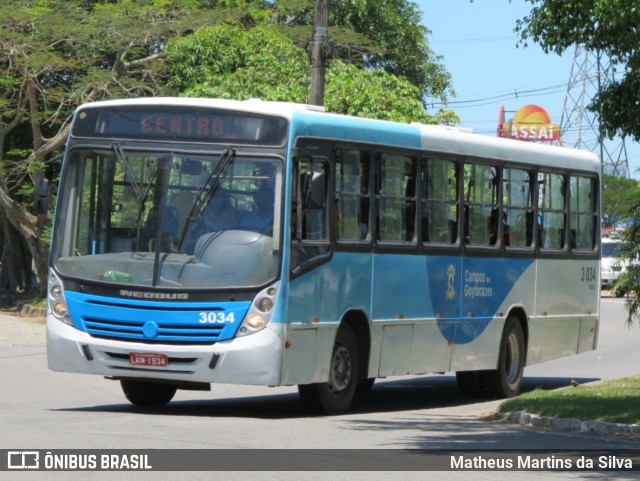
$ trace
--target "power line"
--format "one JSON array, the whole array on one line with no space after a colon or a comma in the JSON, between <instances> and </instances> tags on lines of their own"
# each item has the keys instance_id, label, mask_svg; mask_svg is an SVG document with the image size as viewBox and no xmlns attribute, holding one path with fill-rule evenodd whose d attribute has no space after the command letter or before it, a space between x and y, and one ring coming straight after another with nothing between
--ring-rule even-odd
<instances>
[{"instance_id":1,"label":"power line","mask_svg":"<svg viewBox=\"0 0 640 481\"><path fill-rule=\"evenodd\" d=\"M510 92L493 96L486 97L468 100L453 101L445 102L428 102L428 105L433 108L446 107L455 107L460 108L473 107L485 105L498 101L542 95L549 95L561 92L565 92L567 87L567 83L562 83L535 89L521 90L514 90Z\"/></svg>"}]
</instances>

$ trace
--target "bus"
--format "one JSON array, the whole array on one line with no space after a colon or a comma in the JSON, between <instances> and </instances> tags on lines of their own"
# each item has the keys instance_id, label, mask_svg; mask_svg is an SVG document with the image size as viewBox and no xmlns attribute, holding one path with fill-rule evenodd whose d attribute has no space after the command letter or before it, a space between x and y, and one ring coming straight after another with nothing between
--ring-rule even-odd
<instances>
[{"instance_id":1,"label":"bus","mask_svg":"<svg viewBox=\"0 0 640 481\"><path fill-rule=\"evenodd\" d=\"M55 371L96 374L119 382L126 398L138 407L167 405L178 389L207 390L217 383L297 387L302 404L312 413L339 414L348 410L355 396L368 392L376 378L454 372L459 389L468 396L510 397L519 393L525 366L596 349L599 311L600 163L593 154L577 150L478 135L461 129L417 124L403 124L325 113L322 108L290 103L184 98L148 98L96 102L80 106L75 113L65 151L54 219L48 291L47 334L48 367Z\"/></svg>"}]
</instances>

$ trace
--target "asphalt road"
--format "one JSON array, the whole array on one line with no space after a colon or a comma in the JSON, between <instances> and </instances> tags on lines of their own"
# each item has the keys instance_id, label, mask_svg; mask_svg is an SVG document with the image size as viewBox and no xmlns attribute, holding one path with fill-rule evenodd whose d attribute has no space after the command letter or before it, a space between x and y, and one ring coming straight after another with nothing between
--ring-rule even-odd
<instances>
[{"instance_id":1,"label":"asphalt road","mask_svg":"<svg viewBox=\"0 0 640 481\"><path fill-rule=\"evenodd\" d=\"M495 409L498 401L477 403L459 396L452 374L379 380L368 396L356 402L353 410L346 415L331 417L309 417L300 406L295 388L278 388L214 385L211 392L179 391L170 406L157 410L140 410L127 403L117 383L97 377L47 371L43 321L0 314L0 450L167 449L167 456L189 453L190 449L208 449L213 457L220 456L220 449L231 449L236 462L229 471L135 472L135 480L196 479L361 480L448 479L510 480L515 476L522 479L634 479L635 472L555 471L546 469L518 472L495 470L470 471L446 470L435 473L417 462L415 472L397 471L395 461L385 464L395 449L445 449L460 453L465 449L496 450L516 449L530 454L539 449L584 451L590 449L601 451L628 449L640 454L640 441L586 434L557 432L523 426L485 421L481 416ZM564 387L573 379L583 383L640 374L637 351L640 340L640 327L625 327L624 299L602 299L600 345L595 351L526 368L525 389ZM0 472L0 479L86 479L87 472L9 472ZM345 457L357 458L361 464L377 471L342 472L333 470L344 466ZM91 479L129 479L127 473L91 472ZM275 464L260 470L266 454ZM317 450L321 450L323 469L318 468Z\"/></svg>"}]
</instances>

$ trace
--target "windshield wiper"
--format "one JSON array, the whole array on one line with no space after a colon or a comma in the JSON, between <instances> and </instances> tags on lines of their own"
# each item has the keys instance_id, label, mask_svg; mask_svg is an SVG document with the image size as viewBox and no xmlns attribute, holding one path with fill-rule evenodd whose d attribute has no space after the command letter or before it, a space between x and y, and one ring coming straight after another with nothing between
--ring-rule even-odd
<instances>
[{"instance_id":1,"label":"windshield wiper","mask_svg":"<svg viewBox=\"0 0 640 481\"><path fill-rule=\"evenodd\" d=\"M185 224L180 236L177 250L181 251L188 232L191 225L196 219L197 215L205 204L212 198L220 183L220 177L228 165L232 162L236 155L236 148L228 147L223 152L218 162L213 169L205 182L196 193L194 202L187 216Z\"/></svg>"},{"instance_id":2,"label":"windshield wiper","mask_svg":"<svg viewBox=\"0 0 640 481\"><path fill-rule=\"evenodd\" d=\"M112 148L115 154L117 159L121 164L124 170L125 174L134 190L139 200L143 200L144 197L137 183L135 178L131 172L130 168L119 142L115 141L112 144Z\"/></svg>"}]
</instances>

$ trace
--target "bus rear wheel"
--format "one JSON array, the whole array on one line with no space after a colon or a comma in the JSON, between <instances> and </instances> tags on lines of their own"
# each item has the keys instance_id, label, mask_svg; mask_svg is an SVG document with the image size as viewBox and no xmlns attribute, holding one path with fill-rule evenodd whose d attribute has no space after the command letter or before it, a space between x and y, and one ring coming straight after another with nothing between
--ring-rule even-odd
<instances>
[{"instance_id":1,"label":"bus rear wheel","mask_svg":"<svg viewBox=\"0 0 640 481\"><path fill-rule=\"evenodd\" d=\"M174 385L162 383L148 382L123 379L120 382L125 396L132 404L143 407L161 407L169 403L176 393L177 389Z\"/></svg>"},{"instance_id":2,"label":"bus rear wheel","mask_svg":"<svg viewBox=\"0 0 640 481\"><path fill-rule=\"evenodd\" d=\"M497 398L505 398L516 396L519 392L522 384L525 361L525 347L523 331L518 318L511 316L506 320L500 345L500 349L497 369L484 372L486 386L490 395Z\"/></svg>"},{"instance_id":3,"label":"bus rear wheel","mask_svg":"<svg viewBox=\"0 0 640 481\"><path fill-rule=\"evenodd\" d=\"M338 329L333 349L329 373L329 378L327 382L304 385L298 385L299 397L304 407L310 412L316 414L325 414L334 415L346 412L352 403L358 382L358 361L357 342L353 331L349 325L344 324Z\"/></svg>"},{"instance_id":4,"label":"bus rear wheel","mask_svg":"<svg viewBox=\"0 0 640 481\"><path fill-rule=\"evenodd\" d=\"M522 327L518 319L513 316L508 318L503 329L501 341L497 369L493 370L467 371L456 372L456 379L458 387L462 394L467 397L496 398L509 398L518 394L522 384L525 359L525 345Z\"/></svg>"}]
</instances>

